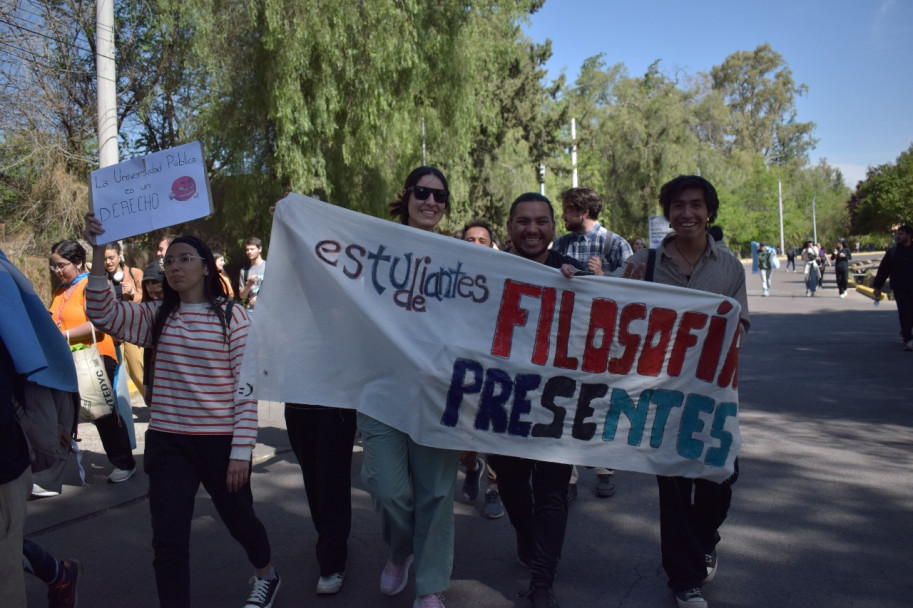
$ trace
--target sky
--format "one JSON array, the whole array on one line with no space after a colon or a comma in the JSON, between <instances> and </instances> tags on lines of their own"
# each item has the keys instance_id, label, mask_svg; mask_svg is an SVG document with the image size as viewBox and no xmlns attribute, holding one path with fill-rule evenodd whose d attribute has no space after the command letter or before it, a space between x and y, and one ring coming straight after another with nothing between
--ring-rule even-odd
<instances>
[{"instance_id":1,"label":"sky","mask_svg":"<svg viewBox=\"0 0 913 608\"><path fill-rule=\"evenodd\" d=\"M797 84L807 84L808 94L797 99L797 120L816 123L814 135L819 141L809 158L814 165L821 159L841 170L849 187L864 179L867 167L892 162L913 143L913 0L547 0L543 8L531 17L531 24L524 29L536 43L551 39L553 55L547 65L550 80L564 72L569 83L575 81L584 59L603 52L605 65L624 63L630 76L642 76L650 64L659 59L659 70L669 76L707 72L737 51L751 51L766 42L784 58Z\"/></svg>"}]
</instances>

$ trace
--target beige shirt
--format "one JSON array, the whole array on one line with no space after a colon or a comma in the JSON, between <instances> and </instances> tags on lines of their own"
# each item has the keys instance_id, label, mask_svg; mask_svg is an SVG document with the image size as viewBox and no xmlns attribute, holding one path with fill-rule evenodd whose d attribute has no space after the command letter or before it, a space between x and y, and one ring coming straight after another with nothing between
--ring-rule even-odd
<instances>
[{"instance_id":1,"label":"beige shirt","mask_svg":"<svg viewBox=\"0 0 913 608\"><path fill-rule=\"evenodd\" d=\"M695 264L690 275L686 275L666 252L666 248L676 237L675 233L668 234L656 250L657 254L653 277L654 282L677 286L724 295L735 299L741 306L740 319L742 326L743 339L750 326L750 322L745 281L745 272L742 263L726 249L715 242L712 237L707 236L708 245L703 254ZM636 266L647 263L649 250L645 248L635 253L628 261ZM622 276L624 268L615 271L614 276Z\"/></svg>"}]
</instances>

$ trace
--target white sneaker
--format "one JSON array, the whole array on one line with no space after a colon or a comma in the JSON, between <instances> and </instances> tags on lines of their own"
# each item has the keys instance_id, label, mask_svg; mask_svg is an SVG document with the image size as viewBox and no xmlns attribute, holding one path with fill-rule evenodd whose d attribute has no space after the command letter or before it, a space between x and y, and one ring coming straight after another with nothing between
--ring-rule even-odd
<instances>
[{"instance_id":1,"label":"white sneaker","mask_svg":"<svg viewBox=\"0 0 913 608\"><path fill-rule=\"evenodd\" d=\"M123 482L131 478L136 472L136 467L126 470L115 468L112 472L108 477L108 482L113 483L118 483Z\"/></svg>"},{"instance_id":2,"label":"white sneaker","mask_svg":"<svg viewBox=\"0 0 913 608\"><path fill-rule=\"evenodd\" d=\"M35 498L40 498L58 496L60 492L52 490L47 490L36 484L33 484L31 492L31 496Z\"/></svg>"},{"instance_id":3,"label":"white sneaker","mask_svg":"<svg viewBox=\"0 0 913 608\"><path fill-rule=\"evenodd\" d=\"M316 593L320 595L328 595L337 593L341 589L345 576L345 571L334 573L327 576L321 576L318 581L316 589Z\"/></svg>"}]
</instances>

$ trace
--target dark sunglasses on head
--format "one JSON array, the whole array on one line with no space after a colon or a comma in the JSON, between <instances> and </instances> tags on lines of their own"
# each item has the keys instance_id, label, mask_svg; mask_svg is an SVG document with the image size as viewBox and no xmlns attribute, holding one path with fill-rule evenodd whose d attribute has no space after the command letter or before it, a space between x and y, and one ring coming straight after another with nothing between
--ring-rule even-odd
<instances>
[{"instance_id":1,"label":"dark sunglasses on head","mask_svg":"<svg viewBox=\"0 0 913 608\"><path fill-rule=\"evenodd\" d=\"M445 204L449 201L449 192L446 190L435 188L431 188L423 186L414 186L409 188L409 189L417 200L423 201L427 200L432 194L436 203Z\"/></svg>"}]
</instances>

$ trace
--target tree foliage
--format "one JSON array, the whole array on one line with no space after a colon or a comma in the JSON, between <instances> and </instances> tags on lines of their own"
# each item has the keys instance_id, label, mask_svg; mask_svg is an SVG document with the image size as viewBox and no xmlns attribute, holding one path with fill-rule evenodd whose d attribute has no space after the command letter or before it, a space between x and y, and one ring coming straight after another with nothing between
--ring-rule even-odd
<instances>
[{"instance_id":1,"label":"tree foliage","mask_svg":"<svg viewBox=\"0 0 913 608\"><path fill-rule=\"evenodd\" d=\"M815 123L797 121L795 98L807 93L808 85L795 83L792 73L783 57L766 43L751 51L740 51L728 56L722 64L712 68L710 72L713 88L721 93L729 109L729 126L727 138L731 147L762 154L768 161L778 164L794 161L806 161L808 153L817 142L811 136Z\"/></svg>"},{"instance_id":2,"label":"tree foliage","mask_svg":"<svg viewBox=\"0 0 913 608\"><path fill-rule=\"evenodd\" d=\"M659 60L637 77L600 55L585 61L575 82L547 81L545 68L551 45L530 42L520 27L544 0L397 2L150 0L140 3L116 2L117 90L122 157L134 157L199 138L206 154L216 211L211 217L170 229L197 234L232 255L247 235L268 236L271 219L266 209L289 189L381 217L410 169L424 161L440 166L450 179L453 205L442 228L452 232L476 216L503 227L508 203L520 192L537 189L537 166L544 163L549 196L569 186L568 147L577 143L580 184L595 188L607 202L602 223L626 236L646 231L647 216L658 212L658 187L679 173L700 173L716 184L724 204L720 220L734 250L758 238L775 242L778 231L777 185L783 184L785 238L799 240L811 234L811 200L815 201L819 230L832 237L846 234L848 192L839 173L826 165L806 166L815 123L798 121L794 100L808 89L794 82L786 60L767 45L732 54L706 74L665 73ZM86 201L88 172L95 167L94 3L83 0L23 0L0 7L0 121L0 226L4 240L44 255L50 240L75 235ZM880 226L903 211L903 181L892 167L878 167L857 199L855 219L864 226ZM570 142L569 117L578 119L577 142Z\"/></svg>"},{"instance_id":3,"label":"tree foliage","mask_svg":"<svg viewBox=\"0 0 913 608\"><path fill-rule=\"evenodd\" d=\"M886 163L869 169L865 180L859 184L855 193L848 204L851 210L853 230L857 233L890 233L899 225L913 225L913 143L909 148L899 155L895 163Z\"/></svg>"}]
</instances>

